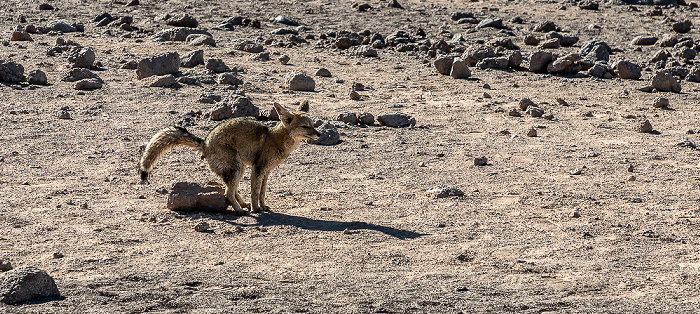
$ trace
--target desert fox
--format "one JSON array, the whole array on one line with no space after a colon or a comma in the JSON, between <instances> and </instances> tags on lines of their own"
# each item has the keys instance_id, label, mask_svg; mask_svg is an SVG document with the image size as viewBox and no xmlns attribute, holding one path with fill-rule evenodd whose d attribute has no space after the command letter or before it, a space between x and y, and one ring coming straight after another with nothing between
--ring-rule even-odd
<instances>
[{"instance_id":1,"label":"desert fox","mask_svg":"<svg viewBox=\"0 0 700 314\"><path fill-rule=\"evenodd\" d=\"M164 153L175 146L182 145L190 147L200 152L209 165L210 169L226 183L225 196L237 214L246 214L242 207L250 208L254 213L268 209L265 203L265 192L269 173L287 158L302 139L318 139L320 135L307 115L309 109L308 100L301 104L296 112L291 112L275 102L274 107L281 121L273 127L269 127L257 121L247 118L235 118L224 121L217 126L203 139L192 134L182 127L175 126L164 129L155 134L146 147L140 162L140 174L143 182L147 182L148 177L157 159ZM251 166L251 204L246 204L237 192L238 185L246 166Z\"/></svg>"}]
</instances>

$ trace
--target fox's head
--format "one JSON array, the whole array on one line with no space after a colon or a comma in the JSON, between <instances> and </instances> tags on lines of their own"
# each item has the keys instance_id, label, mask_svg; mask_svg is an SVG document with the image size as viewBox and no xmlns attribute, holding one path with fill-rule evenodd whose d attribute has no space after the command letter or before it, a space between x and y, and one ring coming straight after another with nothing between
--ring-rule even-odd
<instances>
[{"instance_id":1,"label":"fox's head","mask_svg":"<svg viewBox=\"0 0 700 314\"><path fill-rule=\"evenodd\" d=\"M290 112L278 103L274 103L274 107L277 112L281 122L284 127L289 130L290 135L297 140L308 139L315 140L319 138L320 134L314 127L313 122L307 114L309 110L309 105L308 101L303 101L296 112Z\"/></svg>"}]
</instances>

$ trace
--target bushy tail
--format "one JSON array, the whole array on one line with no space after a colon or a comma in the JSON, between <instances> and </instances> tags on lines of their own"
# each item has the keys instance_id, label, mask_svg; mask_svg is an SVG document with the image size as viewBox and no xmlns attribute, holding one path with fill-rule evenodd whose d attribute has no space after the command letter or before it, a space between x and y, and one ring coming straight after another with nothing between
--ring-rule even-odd
<instances>
[{"instance_id":1,"label":"bushy tail","mask_svg":"<svg viewBox=\"0 0 700 314\"><path fill-rule=\"evenodd\" d=\"M173 126L162 130L154 135L146 147L140 162L140 175L143 182L147 181L149 174L152 170L155 163L160 156L167 151L176 146L183 145L193 148L203 154L203 149L204 141L200 138L192 134L183 127Z\"/></svg>"}]
</instances>

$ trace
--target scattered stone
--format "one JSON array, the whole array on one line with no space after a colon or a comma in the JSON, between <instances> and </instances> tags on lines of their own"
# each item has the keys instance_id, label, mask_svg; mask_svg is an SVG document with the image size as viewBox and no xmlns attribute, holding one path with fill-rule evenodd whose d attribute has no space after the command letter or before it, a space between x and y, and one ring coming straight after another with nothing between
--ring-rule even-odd
<instances>
[{"instance_id":1,"label":"scattered stone","mask_svg":"<svg viewBox=\"0 0 700 314\"><path fill-rule=\"evenodd\" d=\"M654 99L653 106L655 108L667 108L669 105L669 101L667 98L661 97L657 97Z\"/></svg>"},{"instance_id":2,"label":"scattered stone","mask_svg":"<svg viewBox=\"0 0 700 314\"><path fill-rule=\"evenodd\" d=\"M398 112L389 112L385 113L382 113L377 116L377 120L380 125L392 127L402 127L415 126L416 122L415 118L407 114Z\"/></svg>"},{"instance_id":3,"label":"scattered stone","mask_svg":"<svg viewBox=\"0 0 700 314\"><path fill-rule=\"evenodd\" d=\"M60 110L56 113L56 117L59 119L70 120L71 118L70 112L66 110Z\"/></svg>"},{"instance_id":4,"label":"scattered stone","mask_svg":"<svg viewBox=\"0 0 700 314\"><path fill-rule=\"evenodd\" d=\"M212 36L207 30L184 27L177 27L175 28L170 28L162 30L158 32L153 36L152 35L152 40L157 42L172 41L186 41L187 37L193 34L201 34L205 35Z\"/></svg>"},{"instance_id":5,"label":"scattered stone","mask_svg":"<svg viewBox=\"0 0 700 314\"><path fill-rule=\"evenodd\" d=\"M206 45L212 47L216 47L216 42L212 36L210 36L203 34L192 34L188 36L187 36L185 41L188 45L193 46L199 46Z\"/></svg>"},{"instance_id":6,"label":"scattered stone","mask_svg":"<svg viewBox=\"0 0 700 314\"><path fill-rule=\"evenodd\" d=\"M624 60L616 63L613 67L615 70L617 75L622 79L629 79L636 80L642 77L641 67L638 65L629 61Z\"/></svg>"},{"instance_id":7,"label":"scattered stone","mask_svg":"<svg viewBox=\"0 0 700 314\"><path fill-rule=\"evenodd\" d=\"M572 175L580 175L582 174L584 169L586 169L586 167L584 166L580 168L577 168L570 173Z\"/></svg>"},{"instance_id":8,"label":"scattered stone","mask_svg":"<svg viewBox=\"0 0 700 314\"><path fill-rule=\"evenodd\" d=\"M353 82L351 88L352 90L359 91L363 91L365 90L365 86L361 83L357 82Z\"/></svg>"},{"instance_id":9,"label":"scattered stone","mask_svg":"<svg viewBox=\"0 0 700 314\"><path fill-rule=\"evenodd\" d=\"M128 7L131 6L135 6L140 4L140 1L138 0L132 0L125 4L127 5L124 5Z\"/></svg>"},{"instance_id":10,"label":"scattered stone","mask_svg":"<svg viewBox=\"0 0 700 314\"><path fill-rule=\"evenodd\" d=\"M278 15L278 16L271 20L271 21L275 23L287 25L292 26L297 26L301 25L297 22L286 17L282 15Z\"/></svg>"},{"instance_id":11,"label":"scattered stone","mask_svg":"<svg viewBox=\"0 0 700 314\"><path fill-rule=\"evenodd\" d=\"M287 65L290 60L290 57L284 54L282 54L278 59L279 63L283 65Z\"/></svg>"},{"instance_id":12,"label":"scattered stone","mask_svg":"<svg viewBox=\"0 0 700 314\"><path fill-rule=\"evenodd\" d=\"M54 252L53 254L53 258L55 259L59 259L64 257L64 254L60 252Z\"/></svg>"},{"instance_id":13,"label":"scattered stone","mask_svg":"<svg viewBox=\"0 0 700 314\"><path fill-rule=\"evenodd\" d=\"M600 61L609 62L609 55L612 54L612 50L608 44L602 41L596 40L592 40L583 44L579 52L580 55L589 60L594 61Z\"/></svg>"},{"instance_id":14,"label":"scattered stone","mask_svg":"<svg viewBox=\"0 0 700 314\"><path fill-rule=\"evenodd\" d=\"M604 63L597 62L587 71L588 75L595 77L602 78L606 76L606 75L610 75L610 73L612 70L608 65Z\"/></svg>"},{"instance_id":15,"label":"scattered stone","mask_svg":"<svg viewBox=\"0 0 700 314\"><path fill-rule=\"evenodd\" d=\"M340 113L336 118L336 121L340 121L345 123L347 124L351 124L353 125L358 124L359 120L356 113L348 112L342 112L344 113Z\"/></svg>"},{"instance_id":16,"label":"scattered stone","mask_svg":"<svg viewBox=\"0 0 700 314\"><path fill-rule=\"evenodd\" d=\"M544 110L538 107L534 106L529 106L526 111L526 113L536 118L541 117L544 115Z\"/></svg>"},{"instance_id":17,"label":"scattered stone","mask_svg":"<svg viewBox=\"0 0 700 314\"><path fill-rule=\"evenodd\" d=\"M324 77L330 77L332 76L330 71L328 69L324 68L319 68L315 73L314 75Z\"/></svg>"},{"instance_id":18,"label":"scattered stone","mask_svg":"<svg viewBox=\"0 0 700 314\"><path fill-rule=\"evenodd\" d=\"M247 116L252 117L256 117L260 116L260 111L258 107L252 104L252 102L246 97L237 95L232 98L234 99L227 99L216 104L207 115L208 115L211 120L215 121L219 121L237 117L243 117Z\"/></svg>"},{"instance_id":19,"label":"scattered stone","mask_svg":"<svg viewBox=\"0 0 700 314\"><path fill-rule=\"evenodd\" d=\"M133 70L137 69L138 65L137 61L131 60L125 63L121 66L120 65L120 69L124 69Z\"/></svg>"},{"instance_id":20,"label":"scattered stone","mask_svg":"<svg viewBox=\"0 0 700 314\"><path fill-rule=\"evenodd\" d=\"M197 20L193 17L188 14L178 14L174 16L173 16L166 20L166 24L168 25L180 27L196 28L199 24Z\"/></svg>"},{"instance_id":21,"label":"scattered stone","mask_svg":"<svg viewBox=\"0 0 700 314\"><path fill-rule=\"evenodd\" d=\"M639 133L649 133L653 131L653 129L651 123L650 124L649 120L645 119L644 121L638 122L635 128L635 131Z\"/></svg>"},{"instance_id":22,"label":"scattered stone","mask_svg":"<svg viewBox=\"0 0 700 314\"><path fill-rule=\"evenodd\" d=\"M0 82L14 83L21 82L26 80L24 73L24 67L20 64L16 62L7 60L0 60Z\"/></svg>"},{"instance_id":23,"label":"scattered stone","mask_svg":"<svg viewBox=\"0 0 700 314\"><path fill-rule=\"evenodd\" d=\"M33 40L30 34L26 31L19 31L17 30L12 32L10 37L10 41L33 41Z\"/></svg>"},{"instance_id":24,"label":"scattered stone","mask_svg":"<svg viewBox=\"0 0 700 314\"><path fill-rule=\"evenodd\" d=\"M71 52L68 57L69 66L73 68L89 68L93 66L96 57L94 52L92 48L86 47L75 47Z\"/></svg>"},{"instance_id":25,"label":"scattered stone","mask_svg":"<svg viewBox=\"0 0 700 314\"><path fill-rule=\"evenodd\" d=\"M209 230L210 226L207 222L202 220L203 221L199 221L194 227L194 230L197 232L207 232L205 231Z\"/></svg>"},{"instance_id":26,"label":"scattered stone","mask_svg":"<svg viewBox=\"0 0 700 314\"><path fill-rule=\"evenodd\" d=\"M529 34L530 35L526 35L524 39L524 43L527 45L536 45L540 43L540 41L536 36Z\"/></svg>"},{"instance_id":27,"label":"scattered stone","mask_svg":"<svg viewBox=\"0 0 700 314\"><path fill-rule=\"evenodd\" d=\"M660 71L653 76L651 80L652 81L651 86L656 89L660 91L672 92L679 93L681 92L681 86L678 80L669 73L664 71Z\"/></svg>"},{"instance_id":28,"label":"scattered stone","mask_svg":"<svg viewBox=\"0 0 700 314\"><path fill-rule=\"evenodd\" d=\"M143 82L146 86L153 87L167 87L172 86L177 84L177 80L176 79L172 74L165 74L167 75L159 76L151 76L143 80Z\"/></svg>"},{"instance_id":29,"label":"scattered stone","mask_svg":"<svg viewBox=\"0 0 700 314\"><path fill-rule=\"evenodd\" d=\"M340 141L340 135L335 125L331 123L327 122L323 122L317 129L320 134L319 138L315 140L310 140L309 143L318 145L329 146L338 144Z\"/></svg>"},{"instance_id":30,"label":"scattered stone","mask_svg":"<svg viewBox=\"0 0 700 314\"><path fill-rule=\"evenodd\" d=\"M87 79L82 79L74 83L73 88L76 90L91 90L98 89L102 88L103 84L102 80L94 78L85 78Z\"/></svg>"},{"instance_id":31,"label":"scattered stone","mask_svg":"<svg viewBox=\"0 0 700 314\"><path fill-rule=\"evenodd\" d=\"M551 52L545 51L535 51L530 58L529 71L537 73L543 73L547 71L547 67L552 60L553 56Z\"/></svg>"},{"instance_id":32,"label":"scattered stone","mask_svg":"<svg viewBox=\"0 0 700 314\"><path fill-rule=\"evenodd\" d=\"M222 73L218 75L216 80L218 84L227 85L239 85L243 84L243 80L234 74L235 73L225 72L227 73Z\"/></svg>"},{"instance_id":33,"label":"scattered stone","mask_svg":"<svg viewBox=\"0 0 700 314\"><path fill-rule=\"evenodd\" d=\"M201 64L203 65L204 63L204 51L200 49L198 50L190 51L181 58L181 66L189 68L194 67Z\"/></svg>"},{"instance_id":34,"label":"scattered stone","mask_svg":"<svg viewBox=\"0 0 700 314\"><path fill-rule=\"evenodd\" d=\"M453 59L452 68L451 66L450 76L451 76L456 79L465 79L471 76L471 72L462 58L456 57Z\"/></svg>"},{"instance_id":35,"label":"scattered stone","mask_svg":"<svg viewBox=\"0 0 700 314\"><path fill-rule=\"evenodd\" d=\"M666 49L662 49L655 53L650 60L650 62L654 63L660 61L666 61L670 56L671 58L671 53L667 50Z\"/></svg>"},{"instance_id":36,"label":"scattered stone","mask_svg":"<svg viewBox=\"0 0 700 314\"><path fill-rule=\"evenodd\" d=\"M251 53L259 53L264 51L264 47L261 45L255 42L248 40L244 39L235 40L232 46L234 49Z\"/></svg>"},{"instance_id":37,"label":"scattered stone","mask_svg":"<svg viewBox=\"0 0 700 314\"><path fill-rule=\"evenodd\" d=\"M553 31L557 31L561 30L559 28L554 22L550 21L545 21L543 22L536 24L532 31L546 33Z\"/></svg>"},{"instance_id":38,"label":"scattered stone","mask_svg":"<svg viewBox=\"0 0 700 314\"><path fill-rule=\"evenodd\" d=\"M631 182L636 181L636 176L632 175L630 175L627 180L627 181Z\"/></svg>"},{"instance_id":39,"label":"scattered stone","mask_svg":"<svg viewBox=\"0 0 700 314\"><path fill-rule=\"evenodd\" d=\"M67 82L74 82L85 79L96 79L103 83L101 78L96 74L87 69L83 68L76 68L69 70L63 74L60 80Z\"/></svg>"},{"instance_id":40,"label":"scattered stone","mask_svg":"<svg viewBox=\"0 0 700 314\"><path fill-rule=\"evenodd\" d=\"M537 137L537 132L536 128L532 127L527 131L526 136L529 137Z\"/></svg>"},{"instance_id":41,"label":"scattered stone","mask_svg":"<svg viewBox=\"0 0 700 314\"><path fill-rule=\"evenodd\" d=\"M435 67L438 72L439 73L443 75L450 75L454 58L453 56L444 56L436 59L433 63Z\"/></svg>"},{"instance_id":42,"label":"scattered stone","mask_svg":"<svg viewBox=\"0 0 700 314\"><path fill-rule=\"evenodd\" d=\"M157 75L174 74L178 72L181 61L178 52L169 52L167 53L160 54L153 57L143 59L138 62L136 73L139 80L150 76Z\"/></svg>"},{"instance_id":43,"label":"scattered stone","mask_svg":"<svg viewBox=\"0 0 700 314\"><path fill-rule=\"evenodd\" d=\"M52 21L47 24L47 28L54 31L59 32L65 33L76 32L77 28L69 24L64 21Z\"/></svg>"},{"instance_id":44,"label":"scattered stone","mask_svg":"<svg viewBox=\"0 0 700 314\"><path fill-rule=\"evenodd\" d=\"M428 191L428 194L435 198L436 198L459 197L464 196L464 192L461 190L457 188L453 187L448 187L450 188L438 188L432 189Z\"/></svg>"},{"instance_id":45,"label":"scattered stone","mask_svg":"<svg viewBox=\"0 0 700 314\"><path fill-rule=\"evenodd\" d=\"M547 66L547 72L554 74L576 74L582 69L582 65L579 61L582 59L580 55L574 53L565 56L554 61Z\"/></svg>"},{"instance_id":46,"label":"scattered stone","mask_svg":"<svg viewBox=\"0 0 700 314\"><path fill-rule=\"evenodd\" d=\"M13 268L10 262L9 261L0 259L0 272L4 272L13 269Z\"/></svg>"},{"instance_id":47,"label":"scattered stone","mask_svg":"<svg viewBox=\"0 0 700 314\"><path fill-rule=\"evenodd\" d=\"M586 0L579 2L579 9L584 10L598 10L599 8L599 3L594 1Z\"/></svg>"},{"instance_id":48,"label":"scattered stone","mask_svg":"<svg viewBox=\"0 0 700 314\"><path fill-rule=\"evenodd\" d=\"M358 117L358 121L360 124L367 125L372 125L375 121L375 120L374 116L370 113L361 113Z\"/></svg>"},{"instance_id":49,"label":"scattered stone","mask_svg":"<svg viewBox=\"0 0 700 314\"><path fill-rule=\"evenodd\" d=\"M288 89L294 91L314 91L315 87L315 82L313 78L305 74L296 72L292 72L285 76L285 84Z\"/></svg>"},{"instance_id":50,"label":"scattered stone","mask_svg":"<svg viewBox=\"0 0 700 314\"><path fill-rule=\"evenodd\" d=\"M638 36L633 39L632 44L635 45L653 45L658 41L658 37L652 36Z\"/></svg>"},{"instance_id":51,"label":"scattered stone","mask_svg":"<svg viewBox=\"0 0 700 314\"><path fill-rule=\"evenodd\" d=\"M48 298L61 296L53 278L44 271L32 266L23 266L1 273L0 274L0 302L8 304L15 304L29 301L41 298Z\"/></svg>"},{"instance_id":52,"label":"scattered stone","mask_svg":"<svg viewBox=\"0 0 700 314\"><path fill-rule=\"evenodd\" d=\"M223 194L223 189L217 185L212 185L202 186L196 183L186 182L177 182L172 185L167 201L167 208L174 211L224 211L228 206L228 202Z\"/></svg>"},{"instance_id":53,"label":"scattered stone","mask_svg":"<svg viewBox=\"0 0 700 314\"><path fill-rule=\"evenodd\" d=\"M51 5L47 3L43 3L38 6L39 11L40 10L54 10L54 7Z\"/></svg>"},{"instance_id":54,"label":"scattered stone","mask_svg":"<svg viewBox=\"0 0 700 314\"><path fill-rule=\"evenodd\" d=\"M477 63L485 58L490 58L497 57L497 55L491 47L483 45L479 45L475 46L472 46L466 49L462 56L462 58L468 66L475 66Z\"/></svg>"},{"instance_id":55,"label":"scattered stone","mask_svg":"<svg viewBox=\"0 0 700 314\"><path fill-rule=\"evenodd\" d=\"M362 45L358 46L355 46L350 48L350 52L355 55L362 57L378 57L378 52L370 46L368 45Z\"/></svg>"},{"instance_id":56,"label":"scattered stone","mask_svg":"<svg viewBox=\"0 0 700 314\"><path fill-rule=\"evenodd\" d=\"M678 43L678 39L679 38L674 35L670 34L667 34L662 37L658 43L659 47L673 47Z\"/></svg>"},{"instance_id":57,"label":"scattered stone","mask_svg":"<svg viewBox=\"0 0 700 314\"><path fill-rule=\"evenodd\" d=\"M205 63L205 68L215 73L222 73L231 71L231 69L220 59L208 59Z\"/></svg>"},{"instance_id":58,"label":"scattered stone","mask_svg":"<svg viewBox=\"0 0 700 314\"><path fill-rule=\"evenodd\" d=\"M483 166L487 165L488 161L487 157L483 156L478 156L480 157L475 157L473 160L474 165L479 166Z\"/></svg>"},{"instance_id":59,"label":"scattered stone","mask_svg":"<svg viewBox=\"0 0 700 314\"><path fill-rule=\"evenodd\" d=\"M485 58L480 61L476 64L476 67L483 69L491 68L496 69L507 69L509 66L510 59L506 57L488 57L490 58ZM520 60L522 63L522 55L520 55Z\"/></svg>"},{"instance_id":60,"label":"scattered stone","mask_svg":"<svg viewBox=\"0 0 700 314\"><path fill-rule=\"evenodd\" d=\"M28 73L26 77L29 84L36 85L45 85L49 82L48 81L46 74L42 71L37 69L38 70L33 70Z\"/></svg>"},{"instance_id":61,"label":"scattered stone","mask_svg":"<svg viewBox=\"0 0 700 314\"><path fill-rule=\"evenodd\" d=\"M519 102L519 106L520 110L524 111L527 110L528 107L536 107L536 105L533 101L528 98L522 98Z\"/></svg>"},{"instance_id":62,"label":"scattered stone","mask_svg":"<svg viewBox=\"0 0 700 314\"><path fill-rule=\"evenodd\" d=\"M696 149L696 145L689 139L688 138L684 138L683 140L675 144L676 147L681 147L685 148Z\"/></svg>"},{"instance_id":63,"label":"scattered stone","mask_svg":"<svg viewBox=\"0 0 700 314\"><path fill-rule=\"evenodd\" d=\"M352 90L350 90L349 95L349 99L354 100L359 100L361 99L361 95L356 91Z\"/></svg>"},{"instance_id":64,"label":"scattered stone","mask_svg":"<svg viewBox=\"0 0 700 314\"><path fill-rule=\"evenodd\" d=\"M539 48L544 49L558 49L560 46L560 39L558 38L550 38L552 39L548 39L540 43Z\"/></svg>"},{"instance_id":65,"label":"scattered stone","mask_svg":"<svg viewBox=\"0 0 700 314\"><path fill-rule=\"evenodd\" d=\"M509 116L516 117L521 117L522 115L520 111L516 108L513 108L507 112L508 117Z\"/></svg>"},{"instance_id":66,"label":"scattered stone","mask_svg":"<svg viewBox=\"0 0 700 314\"><path fill-rule=\"evenodd\" d=\"M396 0L391 0L387 6L393 8L403 9L403 8L400 3Z\"/></svg>"},{"instance_id":67,"label":"scattered stone","mask_svg":"<svg viewBox=\"0 0 700 314\"><path fill-rule=\"evenodd\" d=\"M689 20L685 20L681 22L672 23L672 29L674 32L681 33L686 33L690 32L692 26L692 22Z\"/></svg>"},{"instance_id":68,"label":"scattered stone","mask_svg":"<svg viewBox=\"0 0 700 314\"><path fill-rule=\"evenodd\" d=\"M494 19L485 19L479 22L477 26L476 25L476 29L489 27L496 28L500 29L504 27L502 19L498 18Z\"/></svg>"}]
</instances>

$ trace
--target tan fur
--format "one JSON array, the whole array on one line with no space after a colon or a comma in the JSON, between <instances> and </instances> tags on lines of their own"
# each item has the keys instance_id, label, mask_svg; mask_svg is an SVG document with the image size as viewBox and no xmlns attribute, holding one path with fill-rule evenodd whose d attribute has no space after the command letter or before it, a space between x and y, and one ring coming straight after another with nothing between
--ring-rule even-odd
<instances>
[{"instance_id":1,"label":"tan fur","mask_svg":"<svg viewBox=\"0 0 700 314\"><path fill-rule=\"evenodd\" d=\"M278 104L274 104L281 121L274 127L268 127L257 121L246 118L235 118L224 121L212 130L203 141L182 128L176 127L167 128L157 133L149 143L141 160L141 169L142 179L146 180L156 160L166 151L175 146L184 145L197 149L207 161L211 170L224 180L226 187L225 195L237 213L244 214L242 207L248 207L257 212L268 208L265 204L265 191L269 173L287 158L302 139L317 139L320 135L314 128L311 119L305 114L308 110L308 101L300 106L298 111L291 113ZM251 204L246 204L237 192L238 185L246 166L251 167Z\"/></svg>"}]
</instances>

